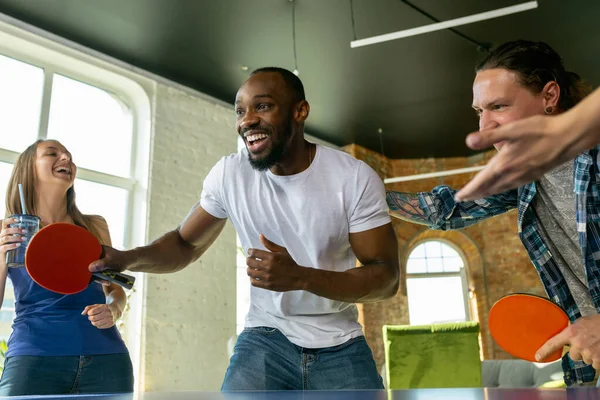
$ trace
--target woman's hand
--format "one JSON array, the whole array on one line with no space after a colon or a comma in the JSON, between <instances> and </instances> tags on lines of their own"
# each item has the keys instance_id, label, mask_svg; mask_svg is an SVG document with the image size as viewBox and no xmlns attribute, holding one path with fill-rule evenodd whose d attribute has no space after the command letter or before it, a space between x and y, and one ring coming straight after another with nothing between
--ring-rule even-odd
<instances>
[{"instance_id":1,"label":"woman's hand","mask_svg":"<svg viewBox=\"0 0 600 400\"><path fill-rule=\"evenodd\" d=\"M20 247L22 243L27 238L22 234L26 234L26 230L19 228L9 228L9 224L17 223L17 220L13 218L8 218L3 220L2 219L2 223L0 233L0 268L6 268L6 253L10 250Z\"/></svg>"},{"instance_id":2,"label":"woman's hand","mask_svg":"<svg viewBox=\"0 0 600 400\"><path fill-rule=\"evenodd\" d=\"M81 315L87 315L89 320L91 324L99 329L107 329L113 327L118 319L120 318L121 312L118 307L112 304L97 304L93 305L86 306Z\"/></svg>"}]
</instances>

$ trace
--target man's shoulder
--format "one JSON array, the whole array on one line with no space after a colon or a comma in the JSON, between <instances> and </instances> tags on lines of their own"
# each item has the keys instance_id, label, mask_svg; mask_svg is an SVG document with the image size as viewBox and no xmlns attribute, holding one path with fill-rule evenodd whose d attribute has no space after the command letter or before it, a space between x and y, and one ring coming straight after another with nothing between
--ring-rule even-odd
<instances>
[{"instance_id":1,"label":"man's shoulder","mask_svg":"<svg viewBox=\"0 0 600 400\"><path fill-rule=\"evenodd\" d=\"M245 149L238 151L238 152L223 156L218 162L217 164L222 164L226 168L234 168L251 167L248 161L248 157Z\"/></svg>"},{"instance_id":2,"label":"man's shoulder","mask_svg":"<svg viewBox=\"0 0 600 400\"><path fill-rule=\"evenodd\" d=\"M364 162L354 157L348 153L341 150L335 149L320 145L318 145L323 155L324 160L327 162L335 163L338 167L343 168L347 168L347 170L354 171L360 168L368 165Z\"/></svg>"}]
</instances>

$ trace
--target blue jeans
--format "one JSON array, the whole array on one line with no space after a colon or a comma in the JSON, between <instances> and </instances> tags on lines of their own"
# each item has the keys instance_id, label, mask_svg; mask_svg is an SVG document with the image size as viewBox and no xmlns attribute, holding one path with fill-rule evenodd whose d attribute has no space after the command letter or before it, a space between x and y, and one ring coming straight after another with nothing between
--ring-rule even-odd
<instances>
[{"instance_id":1,"label":"blue jeans","mask_svg":"<svg viewBox=\"0 0 600 400\"><path fill-rule=\"evenodd\" d=\"M352 339L340 345L328 348L310 349L300 347L292 343L277 329L264 327L245 328L238 338L222 386L221 391L248 390L304 390L383 389L382 379L378 373L371 351L363 336Z\"/></svg>"},{"instance_id":2,"label":"blue jeans","mask_svg":"<svg viewBox=\"0 0 600 400\"><path fill-rule=\"evenodd\" d=\"M118 354L83 356L14 356L6 358L0 384L0 396L35 395L68 394L117 393L132 392L134 383L132 366L129 354Z\"/></svg>"}]
</instances>

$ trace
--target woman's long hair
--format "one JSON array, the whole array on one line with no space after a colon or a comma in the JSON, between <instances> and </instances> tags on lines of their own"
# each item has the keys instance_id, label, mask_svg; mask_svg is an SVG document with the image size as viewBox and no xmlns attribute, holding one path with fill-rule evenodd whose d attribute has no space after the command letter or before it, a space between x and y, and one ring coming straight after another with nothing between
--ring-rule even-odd
<instances>
[{"instance_id":1,"label":"woman's long hair","mask_svg":"<svg viewBox=\"0 0 600 400\"><path fill-rule=\"evenodd\" d=\"M41 139L36 141L20 154L15 163L12 172L9 182L6 195L6 217L15 214L22 214L18 187L19 182L23 185L25 205L29 215L37 215L37 206L35 203L35 162L38 145L45 140ZM94 217L83 215L76 205L76 196L74 186L71 186L66 193L67 199L67 213L73 220L75 224L84 228L92 233L102 243L101 237L94 221Z\"/></svg>"}]
</instances>

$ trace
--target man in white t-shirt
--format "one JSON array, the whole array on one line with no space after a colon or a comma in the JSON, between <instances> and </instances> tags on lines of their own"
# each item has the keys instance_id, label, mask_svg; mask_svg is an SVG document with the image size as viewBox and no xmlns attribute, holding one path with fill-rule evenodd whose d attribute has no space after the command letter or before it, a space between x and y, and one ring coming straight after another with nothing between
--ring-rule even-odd
<instances>
[{"instance_id":1,"label":"man in white t-shirt","mask_svg":"<svg viewBox=\"0 0 600 400\"><path fill-rule=\"evenodd\" d=\"M247 258L247 272L252 286L250 310L246 318L246 328L239 336L221 390L289 390L380 389L383 385L357 319L356 302L372 302L392 297L398 290L399 270L397 239L391 224L382 181L370 167L345 153L307 142L304 138L304 123L310 111L301 80L289 71L278 68L264 68L253 72L237 93L235 104L238 134L245 140L246 148L239 152L222 158L205 179L201 198L180 226L147 246L123 252L110 248L105 248L105 258L92 263L90 270L113 269L161 273L178 271L199 258L218 236L228 217L236 228ZM363 266L356 267L357 258Z\"/></svg>"}]
</instances>

